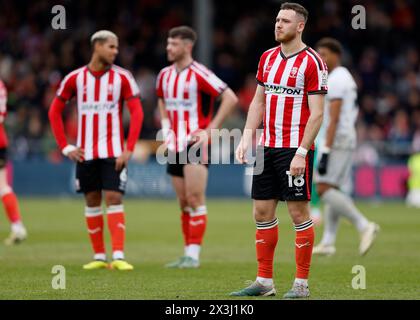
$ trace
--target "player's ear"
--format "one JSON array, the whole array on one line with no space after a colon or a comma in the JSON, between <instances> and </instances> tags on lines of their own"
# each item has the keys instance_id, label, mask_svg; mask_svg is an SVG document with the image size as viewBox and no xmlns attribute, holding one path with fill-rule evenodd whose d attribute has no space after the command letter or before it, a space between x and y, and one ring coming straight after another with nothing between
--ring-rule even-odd
<instances>
[{"instance_id":1,"label":"player's ear","mask_svg":"<svg viewBox=\"0 0 420 320\"><path fill-rule=\"evenodd\" d=\"M305 22L303 21L299 21L298 23L297 30L298 28L298 32L302 33L304 29L305 25Z\"/></svg>"}]
</instances>

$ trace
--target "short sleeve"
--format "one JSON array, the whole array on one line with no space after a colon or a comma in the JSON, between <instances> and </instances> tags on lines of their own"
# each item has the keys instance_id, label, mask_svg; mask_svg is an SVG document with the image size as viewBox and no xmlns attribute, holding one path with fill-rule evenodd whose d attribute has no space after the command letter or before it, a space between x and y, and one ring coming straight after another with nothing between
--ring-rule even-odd
<instances>
[{"instance_id":1,"label":"short sleeve","mask_svg":"<svg viewBox=\"0 0 420 320\"><path fill-rule=\"evenodd\" d=\"M157 97L162 98L164 97L163 90L163 70L161 70L158 75L157 77L156 84L156 93Z\"/></svg>"},{"instance_id":2,"label":"short sleeve","mask_svg":"<svg viewBox=\"0 0 420 320\"><path fill-rule=\"evenodd\" d=\"M204 69L199 69L196 66L194 69L197 79L199 90L204 92L214 97L218 96L227 88L227 84L217 77L214 73L207 69L203 70Z\"/></svg>"},{"instance_id":3,"label":"short sleeve","mask_svg":"<svg viewBox=\"0 0 420 320\"><path fill-rule=\"evenodd\" d=\"M257 73L256 76L256 80L258 84L263 85L264 85L263 73L264 73L265 55L262 55L260 58L258 65Z\"/></svg>"},{"instance_id":4,"label":"short sleeve","mask_svg":"<svg viewBox=\"0 0 420 320\"><path fill-rule=\"evenodd\" d=\"M125 72L127 73L121 74L122 81L121 86L121 95L122 99L127 100L140 95L140 90L134 78L130 72Z\"/></svg>"},{"instance_id":5,"label":"short sleeve","mask_svg":"<svg viewBox=\"0 0 420 320\"><path fill-rule=\"evenodd\" d=\"M328 91L327 80L328 82L328 71L326 66L324 62L316 57L312 58L308 55L308 62L307 67L305 71L305 86L306 90L309 95L314 94L326 94Z\"/></svg>"},{"instance_id":6,"label":"short sleeve","mask_svg":"<svg viewBox=\"0 0 420 320\"><path fill-rule=\"evenodd\" d=\"M330 81L329 85L328 86L328 97L330 100L337 99L344 99L345 94L346 90L348 87L348 82L344 81Z\"/></svg>"}]
</instances>

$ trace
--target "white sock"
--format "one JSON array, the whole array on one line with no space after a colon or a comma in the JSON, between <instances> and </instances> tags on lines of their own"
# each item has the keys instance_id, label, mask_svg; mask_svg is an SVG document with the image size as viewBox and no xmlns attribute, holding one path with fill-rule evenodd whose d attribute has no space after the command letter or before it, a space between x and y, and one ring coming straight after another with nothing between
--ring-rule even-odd
<instances>
[{"instance_id":1,"label":"white sock","mask_svg":"<svg viewBox=\"0 0 420 320\"><path fill-rule=\"evenodd\" d=\"M11 231L15 233L19 233L24 227L21 221L17 221L19 222L12 223L11 226Z\"/></svg>"},{"instance_id":2,"label":"white sock","mask_svg":"<svg viewBox=\"0 0 420 320\"><path fill-rule=\"evenodd\" d=\"M353 200L349 196L338 190L333 188L330 188L323 194L322 199L331 206L332 210L338 214L344 216L350 220L352 224L356 227L359 232L361 232L368 226L368 221L355 206Z\"/></svg>"},{"instance_id":3,"label":"white sock","mask_svg":"<svg viewBox=\"0 0 420 320\"><path fill-rule=\"evenodd\" d=\"M257 277L256 280L257 281L264 286L273 286L273 280L274 279L270 278Z\"/></svg>"},{"instance_id":4,"label":"white sock","mask_svg":"<svg viewBox=\"0 0 420 320\"><path fill-rule=\"evenodd\" d=\"M106 254L104 253L97 253L99 254L94 254L94 260L101 260L106 261Z\"/></svg>"},{"instance_id":5,"label":"white sock","mask_svg":"<svg viewBox=\"0 0 420 320\"><path fill-rule=\"evenodd\" d=\"M113 254L113 260L124 260L124 253L121 251L114 251Z\"/></svg>"},{"instance_id":6,"label":"white sock","mask_svg":"<svg viewBox=\"0 0 420 320\"><path fill-rule=\"evenodd\" d=\"M324 227L323 236L321 242L324 245L333 245L335 244L338 226L339 220L339 215L335 212L337 211L333 210L331 206L327 203L325 206L324 210L325 214L324 219L325 226Z\"/></svg>"},{"instance_id":7,"label":"white sock","mask_svg":"<svg viewBox=\"0 0 420 320\"><path fill-rule=\"evenodd\" d=\"M188 246L186 256L190 257L196 260L199 260L199 257L201 246L196 244L192 244Z\"/></svg>"},{"instance_id":8,"label":"white sock","mask_svg":"<svg viewBox=\"0 0 420 320\"><path fill-rule=\"evenodd\" d=\"M306 287L308 287L308 279L304 279L296 278L295 277L294 284L298 285L302 285Z\"/></svg>"},{"instance_id":9,"label":"white sock","mask_svg":"<svg viewBox=\"0 0 420 320\"><path fill-rule=\"evenodd\" d=\"M184 247L184 256L187 256L188 254L188 247L190 246L186 245Z\"/></svg>"}]
</instances>

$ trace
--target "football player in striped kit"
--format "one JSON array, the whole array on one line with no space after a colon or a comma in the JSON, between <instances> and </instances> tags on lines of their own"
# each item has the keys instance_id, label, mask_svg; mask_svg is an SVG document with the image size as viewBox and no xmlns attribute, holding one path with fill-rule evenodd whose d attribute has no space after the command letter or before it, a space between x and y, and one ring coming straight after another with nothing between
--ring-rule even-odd
<instances>
[{"instance_id":1,"label":"football player in striped kit","mask_svg":"<svg viewBox=\"0 0 420 320\"><path fill-rule=\"evenodd\" d=\"M9 184L7 174L8 173L7 166L7 154L8 140L4 125L4 121L7 114L7 89L3 82L0 79L0 196L8 219L10 223L11 229L10 235L5 239L4 243L7 245L17 244L23 241L27 238L27 231L22 221L18 199L12 188Z\"/></svg>"},{"instance_id":2,"label":"football player in striped kit","mask_svg":"<svg viewBox=\"0 0 420 320\"><path fill-rule=\"evenodd\" d=\"M85 215L89 234L94 253L94 260L82 267L87 270L106 268L121 270L132 270L133 266L126 261L124 253L125 233L125 214L122 200L127 181L127 164L131 156L140 133L143 120L143 112L139 96L139 88L130 72L113 64L118 52L118 37L113 33L106 30L101 30L92 35L91 42L93 53L90 63L70 73L63 80L51 105L49 116L52 129L58 145L64 155L76 162L76 187L78 192L84 194L86 202ZM78 112L78 126L77 147L68 143L65 135L62 117L66 104L72 97L76 97ZM104 231L104 221L101 202L105 199L107 221L112 243L112 262L108 265L103 235ZM124 136L122 120L123 103L128 107L130 114L130 126L126 145L124 147Z\"/></svg>"},{"instance_id":3,"label":"football player in striped kit","mask_svg":"<svg viewBox=\"0 0 420 320\"><path fill-rule=\"evenodd\" d=\"M256 248L258 264L257 278L250 286L230 294L236 296L267 296L276 294L273 279L273 260L278 238L278 223L276 212L278 201L285 201L296 232L295 245L296 272L292 289L285 294L284 298L303 298L309 296L308 280L314 239L314 230L309 211L309 203L311 195L314 143L323 119L324 96L327 92L327 67L315 51L302 42L302 35L308 16L307 10L297 3L283 3L276 18L275 29L275 40L281 44L264 52L260 59L256 78L258 84L254 98L250 106L242 139L236 151L236 157L240 163L248 162L245 156L250 146L253 134L263 121L263 135L257 151L257 160L254 166L252 197L254 201L254 218L256 222Z\"/></svg>"},{"instance_id":4,"label":"football player in striped kit","mask_svg":"<svg viewBox=\"0 0 420 320\"><path fill-rule=\"evenodd\" d=\"M197 37L194 30L186 26L180 26L170 29L166 47L168 60L173 63L160 71L157 80L157 88L158 104L162 121L162 127L169 153L169 163L167 169L168 174L172 176L172 182L178 198L181 211L181 222L184 239L184 255L179 259L166 265L171 268L196 268L200 265L199 256L207 222L207 209L205 203L205 193L208 175L209 151L208 146L211 130L220 128L224 120L231 112L237 103L237 97L231 89L210 70L193 59L192 50ZM213 108L214 102L217 97L221 97L221 105L213 118Z\"/></svg>"}]
</instances>

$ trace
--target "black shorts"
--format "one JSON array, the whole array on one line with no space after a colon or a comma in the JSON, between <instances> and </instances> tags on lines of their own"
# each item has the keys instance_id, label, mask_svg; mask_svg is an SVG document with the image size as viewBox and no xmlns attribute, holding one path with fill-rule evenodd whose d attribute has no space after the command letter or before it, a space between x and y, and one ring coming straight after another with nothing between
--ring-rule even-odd
<instances>
[{"instance_id":1,"label":"black shorts","mask_svg":"<svg viewBox=\"0 0 420 320\"><path fill-rule=\"evenodd\" d=\"M2 169L6 167L7 163L7 148L0 148L0 169Z\"/></svg>"},{"instance_id":2,"label":"black shorts","mask_svg":"<svg viewBox=\"0 0 420 320\"><path fill-rule=\"evenodd\" d=\"M169 151L168 156L167 173L172 176L184 177L183 167L187 164L203 164L207 168L208 168L210 161L211 156L210 155L211 146L209 145L206 149L193 145L189 145L186 150L179 152L174 153ZM192 155L192 158L187 155ZM201 155L203 149L204 151Z\"/></svg>"},{"instance_id":3,"label":"black shorts","mask_svg":"<svg viewBox=\"0 0 420 320\"><path fill-rule=\"evenodd\" d=\"M105 159L100 159L90 160L82 162L78 162L76 166L76 191L79 193L87 193L93 191L99 191L103 190L116 191L124 193L125 191L127 180L127 170L125 167L120 171L115 170L115 166L116 158L109 158Z\"/></svg>"},{"instance_id":4,"label":"black shorts","mask_svg":"<svg viewBox=\"0 0 420 320\"><path fill-rule=\"evenodd\" d=\"M279 148L259 147L257 151L257 160L254 165L254 171L252 187L252 198L256 200L264 200L277 199L283 201L310 201L311 195L313 164L314 155L312 150L309 150L306 159L306 166L305 175L293 177L288 174L290 168L290 164L296 152L297 148Z\"/></svg>"}]
</instances>

